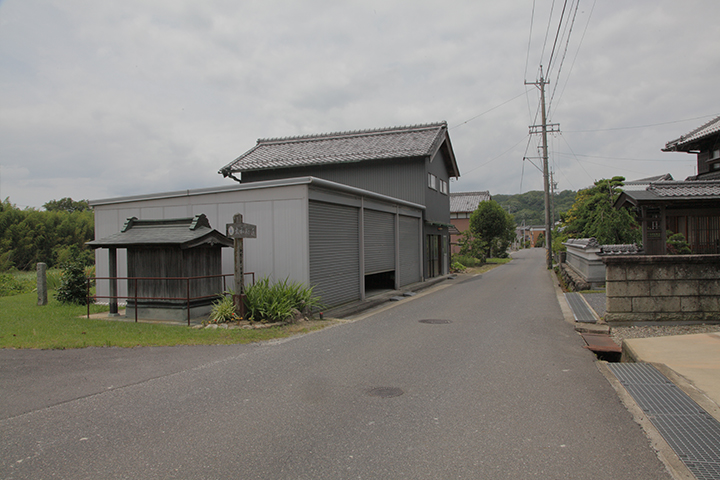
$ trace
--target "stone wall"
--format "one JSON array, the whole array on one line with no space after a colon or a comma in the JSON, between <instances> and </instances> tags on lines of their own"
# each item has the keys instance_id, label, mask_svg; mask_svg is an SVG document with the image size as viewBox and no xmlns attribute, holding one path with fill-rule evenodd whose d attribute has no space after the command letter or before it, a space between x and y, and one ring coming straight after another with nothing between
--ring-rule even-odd
<instances>
[{"instance_id":1,"label":"stone wall","mask_svg":"<svg viewBox=\"0 0 720 480\"><path fill-rule=\"evenodd\" d=\"M671 256L621 255L602 258L606 268L607 311L604 320L609 323L663 322L686 323L720 323L720 255L683 255Z\"/></svg>"},{"instance_id":2,"label":"stone wall","mask_svg":"<svg viewBox=\"0 0 720 480\"><path fill-rule=\"evenodd\" d=\"M567 248L566 257L566 263L581 277L585 284L589 285L588 288L600 288L604 286L605 278L605 267L601 259L598 255L601 251L601 247L595 238L588 238L586 239L570 239L562 244Z\"/></svg>"}]
</instances>

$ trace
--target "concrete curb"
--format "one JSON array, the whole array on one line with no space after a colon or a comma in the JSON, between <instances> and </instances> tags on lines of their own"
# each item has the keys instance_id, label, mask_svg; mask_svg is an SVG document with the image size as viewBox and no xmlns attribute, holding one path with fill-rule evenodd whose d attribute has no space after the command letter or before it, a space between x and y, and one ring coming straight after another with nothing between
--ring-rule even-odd
<instances>
[{"instance_id":1,"label":"concrete curb","mask_svg":"<svg viewBox=\"0 0 720 480\"><path fill-rule=\"evenodd\" d=\"M341 318L349 317L380 306L390 301L392 297L403 296L405 293L422 291L446 281L455 279L458 275L452 274L442 276L433 278L425 281L407 285L401 289L389 291L381 294L370 297L363 301L359 301L337 307L323 312L324 317L331 318Z\"/></svg>"}]
</instances>

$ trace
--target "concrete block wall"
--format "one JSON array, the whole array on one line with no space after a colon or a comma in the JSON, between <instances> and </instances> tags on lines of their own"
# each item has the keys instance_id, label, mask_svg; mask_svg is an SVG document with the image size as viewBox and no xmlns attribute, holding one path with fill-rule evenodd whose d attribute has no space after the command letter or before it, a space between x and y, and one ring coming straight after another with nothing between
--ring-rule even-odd
<instances>
[{"instance_id":1,"label":"concrete block wall","mask_svg":"<svg viewBox=\"0 0 720 480\"><path fill-rule=\"evenodd\" d=\"M720 323L720 255L688 255L666 256L622 255L602 258L606 268L606 277L607 311L604 320L609 323L621 324L645 322L701 323Z\"/></svg>"}]
</instances>

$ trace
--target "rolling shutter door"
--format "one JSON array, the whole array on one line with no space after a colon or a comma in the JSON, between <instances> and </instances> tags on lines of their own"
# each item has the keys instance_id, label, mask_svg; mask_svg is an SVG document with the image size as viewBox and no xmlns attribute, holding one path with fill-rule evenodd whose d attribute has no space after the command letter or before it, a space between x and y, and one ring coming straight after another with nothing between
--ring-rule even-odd
<instances>
[{"instance_id":1,"label":"rolling shutter door","mask_svg":"<svg viewBox=\"0 0 720 480\"><path fill-rule=\"evenodd\" d=\"M421 249L420 243L421 237L419 223L420 219L412 217L400 216L399 220L400 246L399 257L400 267L399 278L401 286L421 281L420 255Z\"/></svg>"},{"instance_id":2,"label":"rolling shutter door","mask_svg":"<svg viewBox=\"0 0 720 480\"><path fill-rule=\"evenodd\" d=\"M370 210L364 210L364 238L365 270L365 275L395 270L395 218L394 214Z\"/></svg>"},{"instance_id":3,"label":"rolling shutter door","mask_svg":"<svg viewBox=\"0 0 720 480\"><path fill-rule=\"evenodd\" d=\"M310 282L314 287L314 293L320 296L323 304L329 307L360 299L359 262L359 244L358 209L353 207L310 201L309 205L310 265Z\"/></svg>"}]
</instances>

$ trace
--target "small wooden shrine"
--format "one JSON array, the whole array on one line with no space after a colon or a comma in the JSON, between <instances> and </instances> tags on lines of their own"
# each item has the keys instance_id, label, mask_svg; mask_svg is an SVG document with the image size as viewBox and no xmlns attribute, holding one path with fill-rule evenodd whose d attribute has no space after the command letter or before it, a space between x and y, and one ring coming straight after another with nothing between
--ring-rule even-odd
<instances>
[{"instance_id":1,"label":"small wooden shrine","mask_svg":"<svg viewBox=\"0 0 720 480\"><path fill-rule=\"evenodd\" d=\"M206 216L202 214L191 218L155 220L141 220L135 217L128 218L120 232L105 238L87 243L93 248L108 248L110 258L110 277L117 277L117 248L127 249L127 296L126 316L150 319L184 320L208 314L213 303L223 291L221 256L221 248L233 246L232 240L216 230L212 229ZM110 297L117 296L117 284L111 278ZM117 313L117 299L111 299L111 313Z\"/></svg>"}]
</instances>

